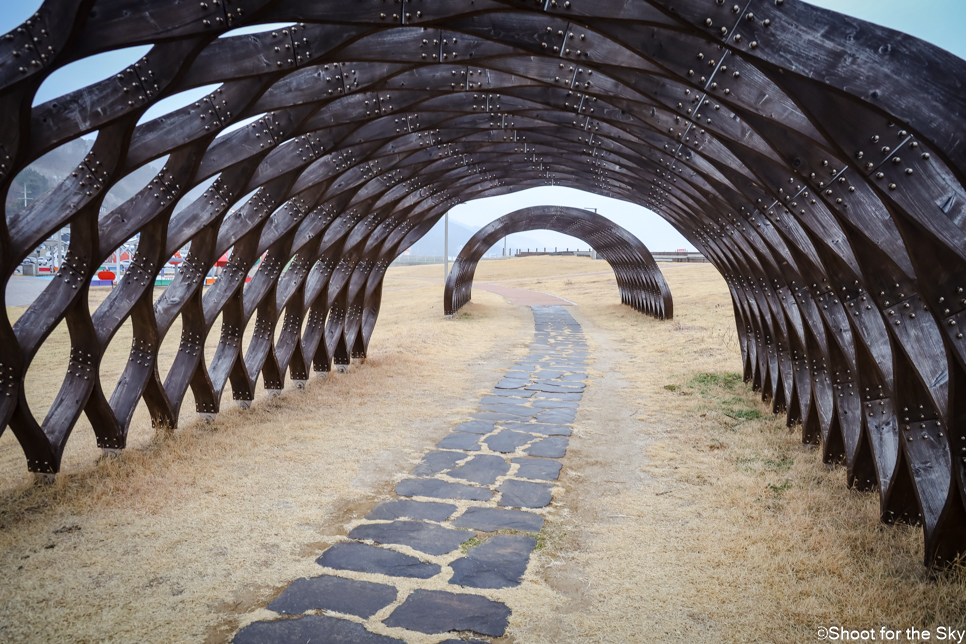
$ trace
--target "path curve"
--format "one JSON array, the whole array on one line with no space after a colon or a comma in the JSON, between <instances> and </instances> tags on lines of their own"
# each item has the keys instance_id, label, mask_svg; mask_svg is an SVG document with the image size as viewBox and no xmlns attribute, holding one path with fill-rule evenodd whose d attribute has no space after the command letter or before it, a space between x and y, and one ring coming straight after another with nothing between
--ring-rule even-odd
<instances>
[{"instance_id":1,"label":"path curve","mask_svg":"<svg viewBox=\"0 0 966 644\"><path fill-rule=\"evenodd\" d=\"M510 287L495 283L477 283L476 287L483 290L499 295L507 299L512 304L524 306L576 306L576 303L570 301L547 293Z\"/></svg>"}]
</instances>

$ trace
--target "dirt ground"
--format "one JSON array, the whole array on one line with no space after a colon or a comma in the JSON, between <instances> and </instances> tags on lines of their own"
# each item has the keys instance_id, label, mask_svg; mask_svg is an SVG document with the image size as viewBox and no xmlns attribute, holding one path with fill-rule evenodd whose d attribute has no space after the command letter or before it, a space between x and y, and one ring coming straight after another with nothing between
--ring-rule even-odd
<instances>
[{"instance_id":1,"label":"dirt ground","mask_svg":"<svg viewBox=\"0 0 966 644\"><path fill-rule=\"evenodd\" d=\"M545 547L535 552L521 589L506 596L513 613L506 641L522 643L684 641L770 642L813 641L819 627L842 626L850 629L966 627L966 575L962 570L934 575L923 569L920 530L879 524L876 495L847 491L843 469L827 469L742 381L730 299L723 280L710 265L662 265L674 297L675 320L658 323L619 304L615 281L603 262L581 258L530 258L481 262L477 280L515 280L512 286L552 293L568 299L593 348L591 376L545 533ZM231 409L206 426L184 413L180 430L155 434L142 407L137 411L128 450L117 460L99 462L90 426L77 426L55 486L33 487L11 431L0 438L0 641L226 642L247 613L265 604L296 577L317 574L314 558L391 489L417 459L463 417L528 345L533 330L530 312L480 290L454 321L442 317L442 266L391 269L368 362L272 400L261 396L247 413ZM37 414L42 418L66 369L69 341L60 328L27 374ZM119 375L131 332L122 329L101 375L111 381ZM179 334L163 347L162 372L171 362ZM92 305L106 293L92 293Z\"/></svg>"}]
</instances>

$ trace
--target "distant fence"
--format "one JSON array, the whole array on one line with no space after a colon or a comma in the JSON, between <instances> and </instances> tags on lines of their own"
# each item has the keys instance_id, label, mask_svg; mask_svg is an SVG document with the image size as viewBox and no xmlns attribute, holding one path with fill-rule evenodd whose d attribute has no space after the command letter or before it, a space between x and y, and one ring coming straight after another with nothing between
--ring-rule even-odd
<instances>
[{"instance_id":1,"label":"distant fence","mask_svg":"<svg viewBox=\"0 0 966 644\"><path fill-rule=\"evenodd\" d=\"M709 261L699 252L674 252L656 252L651 254L656 262L695 263L706 263ZM540 255L563 256L582 256L600 258L591 251L576 251L576 250L540 252L533 251L529 252L522 250L513 249L513 254L509 256L484 256L481 261L486 260L507 259L513 257L528 257ZM401 255L392 262L390 266L407 266L437 264L441 264L445 261L443 256L414 255ZM455 257L451 257L450 262L455 261Z\"/></svg>"},{"instance_id":2,"label":"distant fence","mask_svg":"<svg viewBox=\"0 0 966 644\"><path fill-rule=\"evenodd\" d=\"M547 251L519 251L513 256L520 257L543 256L576 256L597 258L596 254L591 250L584 251L570 250L564 251L555 251L551 252Z\"/></svg>"},{"instance_id":3,"label":"distant fence","mask_svg":"<svg viewBox=\"0 0 966 644\"><path fill-rule=\"evenodd\" d=\"M394 260L390 266L394 267L419 265L440 264L444 264L444 256L403 255L401 255ZM506 259L505 257L495 256L488 256L483 258L484 260L501 259ZM455 262L455 256L450 258L450 263Z\"/></svg>"},{"instance_id":4,"label":"distant fence","mask_svg":"<svg viewBox=\"0 0 966 644\"><path fill-rule=\"evenodd\" d=\"M701 253L695 252L654 252L652 255L656 262L670 262L707 263L708 261Z\"/></svg>"}]
</instances>

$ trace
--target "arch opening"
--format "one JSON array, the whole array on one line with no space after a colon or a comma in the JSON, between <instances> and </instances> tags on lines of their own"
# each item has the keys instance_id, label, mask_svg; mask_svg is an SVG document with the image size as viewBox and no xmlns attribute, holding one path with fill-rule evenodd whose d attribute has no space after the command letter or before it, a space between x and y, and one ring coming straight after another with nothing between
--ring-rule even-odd
<instances>
[{"instance_id":1,"label":"arch opening","mask_svg":"<svg viewBox=\"0 0 966 644\"><path fill-rule=\"evenodd\" d=\"M447 278L444 296L444 314L451 317L471 299L472 285L477 265L485 253L500 239L510 234L543 229L563 233L587 243L613 268L622 302L642 313L663 320L673 318L673 304L670 290L664 277L648 249L635 236L601 215L587 210L556 206L536 206L515 211L497 219L481 229L469 240L460 252Z\"/></svg>"}]
</instances>

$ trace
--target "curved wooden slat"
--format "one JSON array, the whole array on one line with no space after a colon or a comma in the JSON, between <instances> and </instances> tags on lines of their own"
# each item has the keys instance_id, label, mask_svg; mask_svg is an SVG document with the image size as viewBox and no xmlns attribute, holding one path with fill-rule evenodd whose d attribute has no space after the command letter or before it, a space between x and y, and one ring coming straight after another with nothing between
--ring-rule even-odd
<instances>
[{"instance_id":1,"label":"curved wooden slat","mask_svg":"<svg viewBox=\"0 0 966 644\"><path fill-rule=\"evenodd\" d=\"M35 16L0 39L0 194L5 199L16 176L40 156L81 136L97 136L90 154L46 195L0 219L0 282L4 287L22 259L63 225L71 228L70 254L54 280L15 325L0 318L0 428L15 431L32 472L56 472L76 419L86 412L104 449L123 448L134 407L144 399L156 423L177 426L183 397L191 386L199 414L217 413L225 386L242 406L251 402L259 376L271 388L365 357L381 303L382 282L390 262L457 203L541 185L565 185L648 207L668 220L720 270L732 294L745 376L789 423L801 423L803 441L821 443L825 462L845 464L851 485L879 490L883 519L924 525L927 565L942 565L966 547L966 417L962 410L966 366L966 146L966 62L920 40L794 0L751 0L740 5L708 0L435 1L235 0L218 4L139 0L46 0ZM66 319L73 355L53 411L38 423L23 392L24 376L44 340ZM111 78L35 106L33 96L50 74L89 55L149 43L150 53ZM141 241L131 269L97 311L86 309L88 281L117 246L137 234ZM97 373L108 344L127 319L135 330L131 355L113 392ZM612 265L628 286L625 302L660 315L659 287L634 275L632 257L618 252ZM104 198L123 176L164 156L167 163L149 185L111 212L101 213ZM139 123L148 108L182 91L217 84L205 97L159 118ZM191 245L177 279L155 301L153 281L171 253ZM183 333L175 365L162 381L156 352L179 318ZM207 291L201 277L230 249L232 259ZM291 26L232 36L227 31L269 23ZM175 213L191 189L213 179L204 194ZM202 351L211 332L220 338L214 356Z\"/></svg>"}]
</instances>

